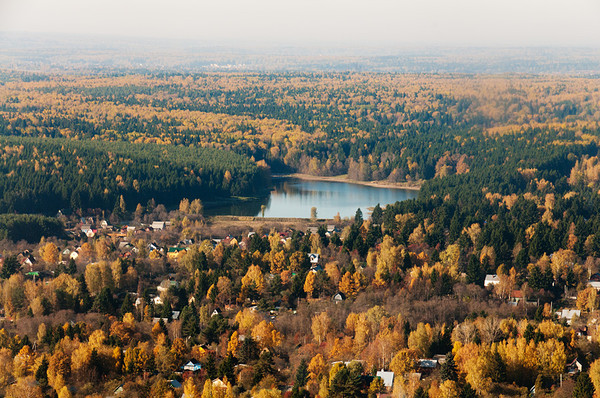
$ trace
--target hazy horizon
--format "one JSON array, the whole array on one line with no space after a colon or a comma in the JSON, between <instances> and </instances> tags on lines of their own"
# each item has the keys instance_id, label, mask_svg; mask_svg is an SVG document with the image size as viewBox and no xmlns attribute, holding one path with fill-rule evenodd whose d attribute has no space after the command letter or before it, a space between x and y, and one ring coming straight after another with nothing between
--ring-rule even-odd
<instances>
[{"instance_id":1,"label":"hazy horizon","mask_svg":"<svg viewBox=\"0 0 600 398\"><path fill-rule=\"evenodd\" d=\"M282 0L229 0L208 3L189 0L177 0L172 2L131 0L94 2L71 0L1 0L0 5L0 31L40 34L59 34L71 37L94 36L108 40L119 38L177 41L199 45L237 45L241 47L256 46L323 47L342 46L371 48L452 47L600 47L600 25L596 21L600 13L600 3L592 0L574 0L568 3L556 0L511 0L497 1L459 0L451 2L442 0L406 1L377 0L369 1L352 1L330 0L325 2L313 0L298 2Z\"/></svg>"}]
</instances>

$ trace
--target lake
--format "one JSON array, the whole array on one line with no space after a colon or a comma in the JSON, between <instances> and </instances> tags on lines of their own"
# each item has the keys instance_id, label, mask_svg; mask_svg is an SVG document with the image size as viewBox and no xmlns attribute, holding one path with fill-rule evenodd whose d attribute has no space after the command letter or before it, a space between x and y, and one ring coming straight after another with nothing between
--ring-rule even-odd
<instances>
[{"instance_id":1,"label":"lake","mask_svg":"<svg viewBox=\"0 0 600 398\"><path fill-rule=\"evenodd\" d=\"M266 205L264 217L289 217L310 218L312 206L317 207L317 218L332 218L339 212L341 217L354 217L357 209L361 208L365 218L378 203L382 206L399 201L416 198L419 191L396 188L382 188L344 182L302 180L295 178L287 177L283 178L273 178L273 188L268 197L261 200L252 200L227 204L204 209L206 215L216 215L261 216L261 205Z\"/></svg>"}]
</instances>

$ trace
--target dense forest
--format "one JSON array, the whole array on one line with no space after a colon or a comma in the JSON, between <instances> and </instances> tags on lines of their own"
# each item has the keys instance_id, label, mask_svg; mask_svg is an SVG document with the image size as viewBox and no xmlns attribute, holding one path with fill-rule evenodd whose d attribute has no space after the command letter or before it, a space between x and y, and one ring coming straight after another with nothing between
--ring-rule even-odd
<instances>
[{"instance_id":1,"label":"dense forest","mask_svg":"<svg viewBox=\"0 0 600 398\"><path fill-rule=\"evenodd\" d=\"M178 146L160 146L153 144L135 144L124 142L79 141L66 139L1 137L0 191L4 193L0 201L0 212L34 212L51 213L61 209L77 210L94 208L111 209L122 198L129 204L144 203L153 198L166 205L178 204L177 195L183 194L203 200L213 200L217 197L252 195L259 194L268 182L268 173L246 158L228 151L219 151L207 148L193 148Z\"/></svg>"},{"instance_id":2,"label":"dense forest","mask_svg":"<svg viewBox=\"0 0 600 398\"><path fill-rule=\"evenodd\" d=\"M128 397L294 397L465 397L527 396L590 397L600 392L599 298L596 287L600 282L600 96L598 79L557 76L493 76L326 73L237 74L37 75L3 72L0 90L1 210L12 213L53 211L66 207L86 216L86 208L100 208L134 216L129 226L110 226L102 216L60 218L70 227L64 236L60 222L45 217L9 214L0 219L3 252L1 273L0 388L7 397L94 397L110 395ZM418 199L374 207L369 215L358 211L353 219L279 221L266 219L202 217L197 199L261 194L273 172L294 172L421 185ZM23 234L35 224L44 237ZM152 230L146 225L156 220L171 221ZM156 203L180 203L169 211Z\"/></svg>"}]
</instances>

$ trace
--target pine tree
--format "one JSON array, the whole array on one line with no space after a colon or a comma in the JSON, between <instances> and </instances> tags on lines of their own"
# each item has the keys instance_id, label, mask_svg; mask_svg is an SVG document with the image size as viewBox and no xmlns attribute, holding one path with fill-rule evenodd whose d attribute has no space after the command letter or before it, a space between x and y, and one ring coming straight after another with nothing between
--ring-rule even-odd
<instances>
[{"instance_id":1,"label":"pine tree","mask_svg":"<svg viewBox=\"0 0 600 398\"><path fill-rule=\"evenodd\" d=\"M42 388L45 388L48 384L48 379L47 374L49 363L47 359L43 358L41 363L35 373L35 378Z\"/></svg>"},{"instance_id":2,"label":"pine tree","mask_svg":"<svg viewBox=\"0 0 600 398\"><path fill-rule=\"evenodd\" d=\"M129 294L126 294L120 310L122 315L126 314L127 313L133 313L134 308L133 304L133 300Z\"/></svg>"},{"instance_id":3,"label":"pine tree","mask_svg":"<svg viewBox=\"0 0 600 398\"><path fill-rule=\"evenodd\" d=\"M573 392L573 398L593 398L595 390L591 380L587 373L580 373L575 384Z\"/></svg>"},{"instance_id":4,"label":"pine tree","mask_svg":"<svg viewBox=\"0 0 600 398\"><path fill-rule=\"evenodd\" d=\"M355 224L362 225L363 221L363 214L360 208L358 208L355 214L355 218L354 220Z\"/></svg>"},{"instance_id":5,"label":"pine tree","mask_svg":"<svg viewBox=\"0 0 600 398\"><path fill-rule=\"evenodd\" d=\"M182 310L180 316L181 320L182 330L183 336L188 337L196 337L200 331L198 317L195 310L195 306L192 304L189 306L185 306Z\"/></svg>"},{"instance_id":6,"label":"pine tree","mask_svg":"<svg viewBox=\"0 0 600 398\"><path fill-rule=\"evenodd\" d=\"M492 356L490 363L490 376L494 382L504 382L506 379L506 366L500 354L496 351Z\"/></svg>"},{"instance_id":7,"label":"pine tree","mask_svg":"<svg viewBox=\"0 0 600 398\"><path fill-rule=\"evenodd\" d=\"M460 398L477 398L478 396L477 392L472 388L471 384L467 382L463 387L462 392L461 390Z\"/></svg>"},{"instance_id":8,"label":"pine tree","mask_svg":"<svg viewBox=\"0 0 600 398\"><path fill-rule=\"evenodd\" d=\"M228 354L226 358L222 361L219 367L219 376L222 377L227 377L228 380L235 380L235 375L234 371L235 369L236 361L232 354Z\"/></svg>"},{"instance_id":9,"label":"pine tree","mask_svg":"<svg viewBox=\"0 0 600 398\"><path fill-rule=\"evenodd\" d=\"M296 378L294 386L303 387L305 386L308 380L309 373L308 370L308 365L306 359L302 359L296 373Z\"/></svg>"},{"instance_id":10,"label":"pine tree","mask_svg":"<svg viewBox=\"0 0 600 398\"><path fill-rule=\"evenodd\" d=\"M420 386L415 390L414 397L415 398L429 398L428 392L421 386Z\"/></svg>"},{"instance_id":11,"label":"pine tree","mask_svg":"<svg viewBox=\"0 0 600 398\"><path fill-rule=\"evenodd\" d=\"M8 278L19 270L20 266L16 255L12 255L14 256L9 256L5 258L2 268L0 272L0 277L4 279L8 279Z\"/></svg>"},{"instance_id":12,"label":"pine tree","mask_svg":"<svg viewBox=\"0 0 600 398\"><path fill-rule=\"evenodd\" d=\"M382 220L382 217L383 213L379 203L374 207L372 214L371 215L371 219L374 225L375 224L381 224Z\"/></svg>"},{"instance_id":13,"label":"pine tree","mask_svg":"<svg viewBox=\"0 0 600 398\"><path fill-rule=\"evenodd\" d=\"M440 370L440 374L442 381L450 380L453 381L458 381L458 373L456 363L455 363L453 354L451 352L446 355L446 361L441 365Z\"/></svg>"},{"instance_id":14,"label":"pine tree","mask_svg":"<svg viewBox=\"0 0 600 398\"><path fill-rule=\"evenodd\" d=\"M206 362L204 365L205 370L208 378L212 380L213 379L217 377L217 371L215 362L215 358L214 354L210 353L207 358Z\"/></svg>"}]
</instances>

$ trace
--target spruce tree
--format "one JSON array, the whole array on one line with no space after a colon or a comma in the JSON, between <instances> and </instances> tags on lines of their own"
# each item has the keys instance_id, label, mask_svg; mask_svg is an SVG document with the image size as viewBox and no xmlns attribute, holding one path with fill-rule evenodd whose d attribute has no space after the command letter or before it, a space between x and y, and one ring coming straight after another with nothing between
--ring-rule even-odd
<instances>
[{"instance_id":1,"label":"spruce tree","mask_svg":"<svg viewBox=\"0 0 600 398\"><path fill-rule=\"evenodd\" d=\"M446 361L441 365L440 369L440 373L442 381L450 380L455 382L458 381L458 375L456 363L455 363L453 354L451 352L446 355Z\"/></svg>"},{"instance_id":2,"label":"spruce tree","mask_svg":"<svg viewBox=\"0 0 600 398\"><path fill-rule=\"evenodd\" d=\"M575 384L573 392L573 398L593 398L595 390L591 380L587 373L580 373Z\"/></svg>"}]
</instances>

